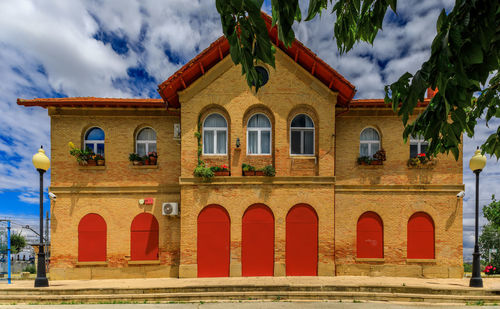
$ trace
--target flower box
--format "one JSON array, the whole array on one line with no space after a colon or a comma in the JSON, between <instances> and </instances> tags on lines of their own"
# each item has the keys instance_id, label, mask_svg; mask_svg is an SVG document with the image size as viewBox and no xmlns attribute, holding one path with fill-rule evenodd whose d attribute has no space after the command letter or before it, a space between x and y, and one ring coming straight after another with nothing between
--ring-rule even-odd
<instances>
[{"instance_id":1,"label":"flower box","mask_svg":"<svg viewBox=\"0 0 500 309\"><path fill-rule=\"evenodd\" d=\"M255 171L243 171L243 175L246 176L253 176L255 175Z\"/></svg>"},{"instance_id":2,"label":"flower box","mask_svg":"<svg viewBox=\"0 0 500 309\"><path fill-rule=\"evenodd\" d=\"M228 171L215 171L214 174L214 176L229 176L230 172Z\"/></svg>"},{"instance_id":3,"label":"flower box","mask_svg":"<svg viewBox=\"0 0 500 309\"><path fill-rule=\"evenodd\" d=\"M255 171L255 176L264 176L264 172L262 171Z\"/></svg>"},{"instance_id":4,"label":"flower box","mask_svg":"<svg viewBox=\"0 0 500 309\"><path fill-rule=\"evenodd\" d=\"M88 159L87 161L87 165L90 166L97 166L97 161L93 159Z\"/></svg>"},{"instance_id":5,"label":"flower box","mask_svg":"<svg viewBox=\"0 0 500 309\"><path fill-rule=\"evenodd\" d=\"M100 160L96 160L97 166L104 166L105 164L105 160L103 159L98 159Z\"/></svg>"}]
</instances>

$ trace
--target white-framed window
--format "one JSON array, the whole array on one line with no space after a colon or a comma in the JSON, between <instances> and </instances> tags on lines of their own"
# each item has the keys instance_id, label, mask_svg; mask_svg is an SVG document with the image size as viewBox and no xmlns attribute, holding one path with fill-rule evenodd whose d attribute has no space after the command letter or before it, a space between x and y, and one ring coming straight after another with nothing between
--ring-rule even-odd
<instances>
[{"instance_id":1,"label":"white-framed window","mask_svg":"<svg viewBox=\"0 0 500 309\"><path fill-rule=\"evenodd\" d=\"M137 135L136 140L136 153L141 156L145 156L146 155L150 152L157 152L156 132L151 128L147 127L140 130Z\"/></svg>"},{"instance_id":2,"label":"white-framed window","mask_svg":"<svg viewBox=\"0 0 500 309\"><path fill-rule=\"evenodd\" d=\"M360 157L366 156L371 157L378 151L381 149L380 144L380 135L376 129L372 128L366 128L361 132L360 137Z\"/></svg>"},{"instance_id":3,"label":"white-framed window","mask_svg":"<svg viewBox=\"0 0 500 309\"><path fill-rule=\"evenodd\" d=\"M315 129L314 124L312 120L308 115L304 114L300 114L295 116L291 123L290 131L290 151L291 155L314 155L315 147Z\"/></svg>"},{"instance_id":4,"label":"white-framed window","mask_svg":"<svg viewBox=\"0 0 500 309\"><path fill-rule=\"evenodd\" d=\"M410 158L418 157L416 156L421 153L426 153L428 146L428 142L424 140L423 136L418 135L420 136L415 137L413 136L410 137Z\"/></svg>"},{"instance_id":5,"label":"white-framed window","mask_svg":"<svg viewBox=\"0 0 500 309\"><path fill-rule=\"evenodd\" d=\"M267 116L263 114L254 114L249 120L247 126L247 154L252 155L271 155L271 123Z\"/></svg>"},{"instance_id":6,"label":"white-framed window","mask_svg":"<svg viewBox=\"0 0 500 309\"><path fill-rule=\"evenodd\" d=\"M104 149L105 135L103 130L97 127L92 127L94 128L91 128L85 133L84 146L86 149L90 149L92 151L96 154L102 155L104 158Z\"/></svg>"},{"instance_id":7,"label":"white-framed window","mask_svg":"<svg viewBox=\"0 0 500 309\"><path fill-rule=\"evenodd\" d=\"M203 127L203 154L208 155L227 155L227 122L225 118L220 114L214 113L207 116L204 122Z\"/></svg>"}]
</instances>

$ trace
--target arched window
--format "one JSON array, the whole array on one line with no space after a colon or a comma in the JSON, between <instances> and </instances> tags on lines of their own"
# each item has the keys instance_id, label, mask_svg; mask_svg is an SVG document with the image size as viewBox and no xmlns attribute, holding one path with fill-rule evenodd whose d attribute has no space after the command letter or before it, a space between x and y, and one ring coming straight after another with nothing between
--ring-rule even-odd
<instances>
[{"instance_id":1,"label":"arched window","mask_svg":"<svg viewBox=\"0 0 500 309\"><path fill-rule=\"evenodd\" d=\"M146 213L141 213L134 218L131 225L131 260L156 260L160 257L158 255L159 235L159 226L157 220L152 214Z\"/></svg>"},{"instance_id":2,"label":"arched window","mask_svg":"<svg viewBox=\"0 0 500 309\"><path fill-rule=\"evenodd\" d=\"M89 149L95 153L104 156L104 145L105 135L103 130L97 127L95 127L88 130L85 135L84 145L86 149Z\"/></svg>"},{"instance_id":3,"label":"arched window","mask_svg":"<svg viewBox=\"0 0 500 309\"><path fill-rule=\"evenodd\" d=\"M203 126L203 153L210 155L225 155L227 152L227 124L226 120L222 115L218 114L210 114L205 120Z\"/></svg>"},{"instance_id":4,"label":"arched window","mask_svg":"<svg viewBox=\"0 0 500 309\"><path fill-rule=\"evenodd\" d=\"M422 153L426 153L428 145L428 142L424 140L425 139L421 136L411 136L410 139L410 158L416 158L418 154Z\"/></svg>"},{"instance_id":5,"label":"arched window","mask_svg":"<svg viewBox=\"0 0 500 309\"><path fill-rule=\"evenodd\" d=\"M434 259L435 255L434 224L432 218L427 214L423 212L417 212L411 216L408 222L407 235L407 258L412 259Z\"/></svg>"},{"instance_id":6,"label":"arched window","mask_svg":"<svg viewBox=\"0 0 500 309\"><path fill-rule=\"evenodd\" d=\"M383 258L383 223L379 215L373 212L366 212L360 216L357 223L357 258Z\"/></svg>"},{"instance_id":7,"label":"arched window","mask_svg":"<svg viewBox=\"0 0 500 309\"><path fill-rule=\"evenodd\" d=\"M148 154L150 152L155 152L157 151L156 136L156 132L151 128L143 128L145 129L141 129L137 135L136 142L136 153L140 155L140 156L144 156Z\"/></svg>"},{"instance_id":8,"label":"arched window","mask_svg":"<svg viewBox=\"0 0 500 309\"><path fill-rule=\"evenodd\" d=\"M372 157L379 149L380 151L380 136L376 129L370 128L366 128L361 132L360 139L360 155L361 157L365 156Z\"/></svg>"},{"instance_id":9,"label":"arched window","mask_svg":"<svg viewBox=\"0 0 500 309\"><path fill-rule=\"evenodd\" d=\"M271 123L268 118L268 117L263 114L255 114L249 119L247 127L247 154L260 154L267 155L271 154Z\"/></svg>"},{"instance_id":10,"label":"arched window","mask_svg":"<svg viewBox=\"0 0 500 309\"><path fill-rule=\"evenodd\" d=\"M82 262L99 261L106 261L106 246L107 228L105 220L100 215L91 213L84 216L80 221L78 227L78 261Z\"/></svg>"},{"instance_id":11,"label":"arched window","mask_svg":"<svg viewBox=\"0 0 500 309\"><path fill-rule=\"evenodd\" d=\"M292 155L314 155L314 147L315 142L314 139L315 131L314 124L311 118L304 114L299 114L291 121L290 147Z\"/></svg>"}]
</instances>

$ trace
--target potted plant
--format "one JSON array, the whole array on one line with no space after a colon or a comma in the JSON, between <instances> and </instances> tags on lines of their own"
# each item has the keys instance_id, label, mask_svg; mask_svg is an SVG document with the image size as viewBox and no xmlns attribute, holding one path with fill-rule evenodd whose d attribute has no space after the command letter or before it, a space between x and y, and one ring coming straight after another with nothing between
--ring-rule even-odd
<instances>
[{"instance_id":1,"label":"potted plant","mask_svg":"<svg viewBox=\"0 0 500 309\"><path fill-rule=\"evenodd\" d=\"M87 164L89 166L97 166L97 164L96 155L93 153L91 153L89 157L88 155Z\"/></svg>"},{"instance_id":2,"label":"potted plant","mask_svg":"<svg viewBox=\"0 0 500 309\"><path fill-rule=\"evenodd\" d=\"M422 168L428 166L430 167L435 165L436 161L430 156L428 156L424 153L418 153L416 157L410 158L407 162L407 166L411 168Z\"/></svg>"},{"instance_id":3,"label":"potted plant","mask_svg":"<svg viewBox=\"0 0 500 309\"><path fill-rule=\"evenodd\" d=\"M256 169L255 172L255 176L264 176L264 172L263 169Z\"/></svg>"},{"instance_id":4,"label":"potted plant","mask_svg":"<svg viewBox=\"0 0 500 309\"><path fill-rule=\"evenodd\" d=\"M145 155L141 157L142 160L144 165L150 165L150 161L148 156L146 155Z\"/></svg>"},{"instance_id":5,"label":"potted plant","mask_svg":"<svg viewBox=\"0 0 500 309\"><path fill-rule=\"evenodd\" d=\"M243 163L242 166L243 175L246 176L251 176L255 175L255 167L252 166L248 164Z\"/></svg>"},{"instance_id":6,"label":"potted plant","mask_svg":"<svg viewBox=\"0 0 500 309\"><path fill-rule=\"evenodd\" d=\"M88 149L84 149L84 150L78 148L71 142L68 143L70 149L69 153L76 158L77 163L82 166L88 165L88 161L92 154L92 153L93 152Z\"/></svg>"},{"instance_id":7,"label":"potted plant","mask_svg":"<svg viewBox=\"0 0 500 309\"><path fill-rule=\"evenodd\" d=\"M133 163L131 164L138 166L143 164L142 157L135 153L130 153L129 156L129 161Z\"/></svg>"},{"instance_id":8,"label":"potted plant","mask_svg":"<svg viewBox=\"0 0 500 309\"><path fill-rule=\"evenodd\" d=\"M105 160L103 156L99 154L98 154L94 156L96 157L95 158L97 165L98 166L104 166L105 164Z\"/></svg>"},{"instance_id":9,"label":"potted plant","mask_svg":"<svg viewBox=\"0 0 500 309\"><path fill-rule=\"evenodd\" d=\"M272 165L268 165L266 166L262 169L264 174L264 176L275 176L276 172L275 173L275 169Z\"/></svg>"},{"instance_id":10,"label":"potted plant","mask_svg":"<svg viewBox=\"0 0 500 309\"><path fill-rule=\"evenodd\" d=\"M373 156L373 158L377 161L381 161L379 162L386 161L386 153L384 149L380 149L380 150L376 152Z\"/></svg>"},{"instance_id":11,"label":"potted plant","mask_svg":"<svg viewBox=\"0 0 500 309\"><path fill-rule=\"evenodd\" d=\"M213 177L214 177L214 172L208 167L206 167L204 162L199 162L199 163L196 167L193 173L194 176L197 177L203 178L203 180L208 181Z\"/></svg>"},{"instance_id":12,"label":"potted plant","mask_svg":"<svg viewBox=\"0 0 500 309\"><path fill-rule=\"evenodd\" d=\"M216 166L210 167L211 170L214 174L214 176L229 176L230 174L230 173L229 169L227 165L224 164L220 166Z\"/></svg>"},{"instance_id":13,"label":"potted plant","mask_svg":"<svg viewBox=\"0 0 500 309\"><path fill-rule=\"evenodd\" d=\"M150 152L149 151L148 156L150 163L150 165L156 165L157 163L157 159L158 157L157 152L153 151L154 152Z\"/></svg>"},{"instance_id":14,"label":"potted plant","mask_svg":"<svg viewBox=\"0 0 500 309\"><path fill-rule=\"evenodd\" d=\"M358 156L357 163L360 165L370 165L373 160L368 156L360 156L359 158Z\"/></svg>"}]
</instances>

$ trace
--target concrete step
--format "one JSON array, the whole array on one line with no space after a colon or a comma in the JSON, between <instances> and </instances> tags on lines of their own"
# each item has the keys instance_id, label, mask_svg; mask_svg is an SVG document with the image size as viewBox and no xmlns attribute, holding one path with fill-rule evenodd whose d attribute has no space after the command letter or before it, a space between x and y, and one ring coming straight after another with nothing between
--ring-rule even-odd
<instances>
[{"instance_id":1,"label":"concrete step","mask_svg":"<svg viewBox=\"0 0 500 309\"><path fill-rule=\"evenodd\" d=\"M247 292L193 292L138 294L111 294L69 295L34 295L30 294L0 295L0 303L25 303L29 304L66 303L81 303L146 302L188 302L211 301L250 301L254 300L265 301L314 301L327 300L358 301L373 301L400 302L448 304L471 304L475 303L492 304L500 304L500 296L458 295L440 295L405 293L389 293L355 292L317 291L251 291Z\"/></svg>"}]
</instances>

